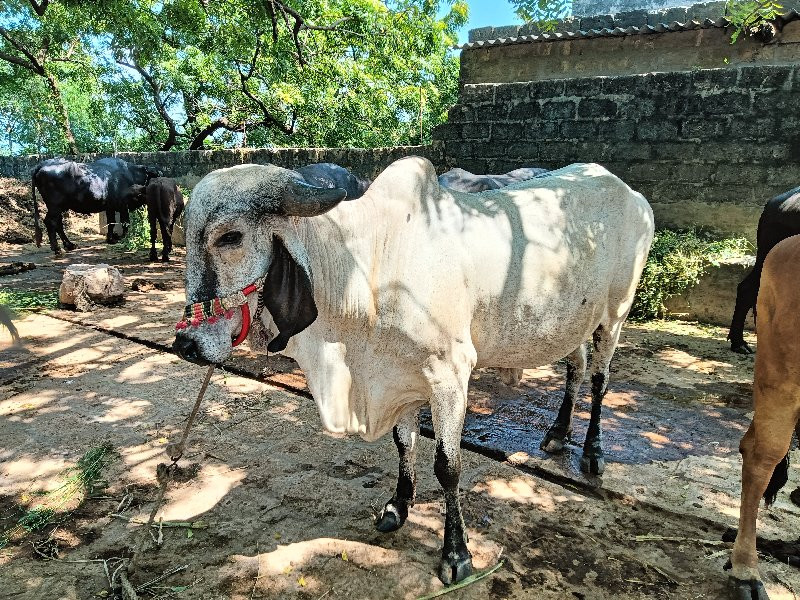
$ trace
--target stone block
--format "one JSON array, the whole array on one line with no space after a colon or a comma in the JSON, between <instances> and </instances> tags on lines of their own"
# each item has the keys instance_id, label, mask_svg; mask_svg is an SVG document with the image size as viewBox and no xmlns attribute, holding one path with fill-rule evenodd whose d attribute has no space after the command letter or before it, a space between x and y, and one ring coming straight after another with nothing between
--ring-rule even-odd
<instances>
[{"instance_id":1,"label":"stone block","mask_svg":"<svg viewBox=\"0 0 800 600\"><path fill-rule=\"evenodd\" d=\"M617 115L618 106L616 102L610 99L588 98L583 98L579 103L577 113L580 118L603 117L613 117Z\"/></svg>"},{"instance_id":2,"label":"stone block","mask_svg":"<svg viewBox=\"0 0 800 600\"><path fill-rule=\"evenodd\" d=\"M697 285L690 288L682 294L668 299L665 303L669 315L676 318L703 322L726 327L730 325L736 298L737 285L751 270L755 259L751 256L739 259L726 261L719 264L709 266ZM754 326L751 311L746 325L751 331Z\"/></svg>"},{"instance_id":3,"label":"stone block","mask_svg":"<svg viewBox=\"0 0 800 600\"><path fill-rule=\"evenodd\" d=\"M554 100L550 101L545 101L541 106L541 119L554 119L558 120L565 119L571 119L575 118L576 112L576 103L570 100L566 101L562 100Z\"/></svg>"},{"instance_id":4,"label":"stone block","mask_svg":"<svg viewBox=\"0 0 800 600\"><path fill-rule=\"evenodd\" d=\"M59 290L59 300L62 304L75 306L80 311L90 311L93 304L112 304L123 300L125 292L125 283L120 271L115 267L104 264L91 265L87 264L76 264L68 266L65 270Z\"/></svg>"}]
</instances>

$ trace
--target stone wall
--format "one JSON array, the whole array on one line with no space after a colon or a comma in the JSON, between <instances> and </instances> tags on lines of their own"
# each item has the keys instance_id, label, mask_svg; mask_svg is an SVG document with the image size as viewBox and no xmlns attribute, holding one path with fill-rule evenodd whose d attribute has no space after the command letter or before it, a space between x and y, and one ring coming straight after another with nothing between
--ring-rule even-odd
<instances>
[{"instance_id":1,"label":"stone wall","mask_svg":"<svg viewBox=\"0 0 800 600\"><path fill-rule=\"evenodd\" d=\"M182 186L192 188L204 175L213 170L245 163L270 163L289 168L320 162L331 162L345 166L361 176L373 178L390 163L405 156L414 155L425 156L438 166L443 162L439 150L431 146L407 146L401 147L368 149L346 148L342 149L292 148L261 149L253 148L174 152L118 153L113 156L137 164L145 164L159 167L166 176L173 178ZM36 164L47 156L0 156L0 176L28 180ZM83 162L89 162L110 155L96 154L84 154L75 158Z\"/></svg>"},{"instance_id":2,"label":"stone wall","mask_svg":"<svg viewBox=\"0 0 800 600\"><path fill-rule=\"evenodd\" d=\"M464 49L461 59L461 84L496 83L564 78L637 74L659 71L679 71L753 65L790 65L800 63L800 20L785 24L774 43L765 44L751 37L743 37L733 46L730 42L731 31L721 27L713 27L625 36L592 37L523 43L490 45Z\"/></svg>"},{"instance_id":3,"label":"stone wall","mask_svg":"<svg viewBox=\"0 0 800 600\"><path fill-rule=\"evenodd\" d=\"M758 66L657 73L611 77L595 77L463 86L459 104L451 109L448 122L433 133L442 143L448 166L459 166L478 172L504 172L527 164L555 168L575 162L600 162L646 196L653 206L658 226L705 226L723 233L754 237L757 220L765 200L800 183L800 65L792 66Z\"/></svg>"}]
</instances>

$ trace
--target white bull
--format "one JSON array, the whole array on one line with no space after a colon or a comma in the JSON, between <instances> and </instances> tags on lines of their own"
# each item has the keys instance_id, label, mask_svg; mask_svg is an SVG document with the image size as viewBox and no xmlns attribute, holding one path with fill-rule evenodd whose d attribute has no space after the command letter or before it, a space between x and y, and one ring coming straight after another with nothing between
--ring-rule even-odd
<instances>
[{"instance_id":1,"label":"white bull","mask_svg":"<svg viewBox=\"0 0 800 600\"><path fill-rule=\"evenodd\" d=\"M420 406L430 405L437 444L435 470L446 500L445 533L439 575L445 584L461 580L472 571L458 494L461 437L471 371L477 367L532 368L568 357L565 402L541 446L550 451L560 450L571 431L573 405L586 368L586 341L593 338L591 418L581 466L594 474L604 470L600 416L610 363L652 241L654 217L645 198L597 164L578 164L554 171L550 175L481 194L458 193L440 186L431 162L414 156L395 162L380 175L359 201L341 203L345 190L314 188L301 181L295 172L269 165L243 165L209 173L195 188L186 211L187 266L186 291L190 304L233 294L253 282L263 282L263 292L248 296L246 308L257 316L249 335L251 344L294 357L305 374L326 430L359 434L372 441L392 430L400 455L400 472L395 495L386 503L376 528L388 532L401 527L415 498L414 456ZM187 360L221 362L230 355L233 336L241 337L249 326L249 313L228 310L225 319L187 321L176 338L175 349Z\"/></svg>"}]
</instances>

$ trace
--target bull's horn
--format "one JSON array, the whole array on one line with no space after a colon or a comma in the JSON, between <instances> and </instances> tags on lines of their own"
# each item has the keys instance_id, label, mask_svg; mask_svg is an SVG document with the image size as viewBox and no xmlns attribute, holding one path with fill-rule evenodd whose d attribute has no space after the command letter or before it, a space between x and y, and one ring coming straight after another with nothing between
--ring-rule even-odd
<instances>
[{"instance_id":1,"label":"bull's horn","mask_svg":"<svg viewBox=\"0 0 800 600\"><path fill-rule=\"evenodd\" d=\"M322 214L332 209L347 196L346 190L339 188L327 188L317 187L300 180L291 180L283 195L281 206L283 213L288 216L295 216L308 217Z\"/></svg>"}]
</instances>

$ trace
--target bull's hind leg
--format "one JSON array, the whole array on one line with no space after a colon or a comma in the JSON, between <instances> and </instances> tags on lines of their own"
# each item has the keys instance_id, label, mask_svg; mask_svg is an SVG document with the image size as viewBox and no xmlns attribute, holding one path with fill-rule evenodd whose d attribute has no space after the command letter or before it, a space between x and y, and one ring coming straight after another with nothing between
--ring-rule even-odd
<instances>
[{"instance_id":1,"label":"bull's hind leg","mask_svg":"<svg viewBox=\"0 0 800 600\"><path fill-rule=\"evenodd\" d=\"M774 495L786 480L788 465L785 461L790 446L796 415L784 414L788 411L773 410L774 415L759 411L759 403L756 397L756 414L739 447L743 458L740 515L738 531L731 557L732 570L728 586L728 595L731 600L769 600L760 578L756 545L756 521L761 497L765 496L768 504L774 500Z\"/></svg>"},{"instance_id":2,"label":"bull's hind leg","mask_svg":"<svg viewBox=\"0 0 800 600\"><path fill-rule=\"evenodd\" d=\"M602 429L601 422L602 402L608 387L609 366L615 350L624 320L620 320L608 325L601 324L593 334L593 350L591 360L591 386L592 400L590 421L583 449L583 454L580 465L583 472L595 475L600 475L604 472L605 464L602 442Z\"/></svg>"},{"instance_id":3,"label":"bull's hind leg","mask_svg":"<svg viewBox=\"0 0 800 600\"><path fill-rule=\"evenodd\" d=\"M404 523L407 517L409 508L413 506L415 497L416 478L415 471L416 443L419 432L418 410L415 409L403 415L393 431L393 437L399 453L399 474L395 494L385 505L376 523L376 528L382 532L390 532L399 529Z\"/></svg>"},{"instance_id":4,"label":"bull's hind leg","mask_svg":"<svg viewBox=\"0 0 800 600\"><path fill-rule=\"evenodd\" d=\"M75 250L77 246L69 240L66 234L64 227L63 218L64 216L63 213L58 216L56 227L57 232L63 243L65 251L70 251Z\"/></svg>"},{"instance_id":5,"label":"bull's hind leg","mask_svg":"<svg viewBox=\"0 0 800 600\"><path fill-rule=\"evenodd\" d=\"M50 247L56 256L60 256L62 254L58 242L57 232L58 230L58 218L52 213L53 211L48 210L48 214L43 219L47 232Z\"/></svg>"},{"instance_id":6,"label":"bull's hind leg","mask_svg":"<svg viewBox=\"0 0 800 600\"><path fill-rule=\"evenodd\" d=\"M582 344L566 358L566 365L567 371L566 376L565 395L556 419L549 429L540 446L541 450L552 453L560 452L571 435L573 414L576 399L585 376L587 356L585 343Z\"/></svg>"},{"instance_id":7,"label":"bull's hind leg","mask_svg":"<svg viewBox=\"0 0 800 600\"><path fill-rule=\"evenodd\" d=\"M157 233L157 220L148 206L149 233L150 235L150 242L151 246L149 254L149 260L154 262L158 260L158 255L156 247Z\"/></svg>"}]
</instances>

